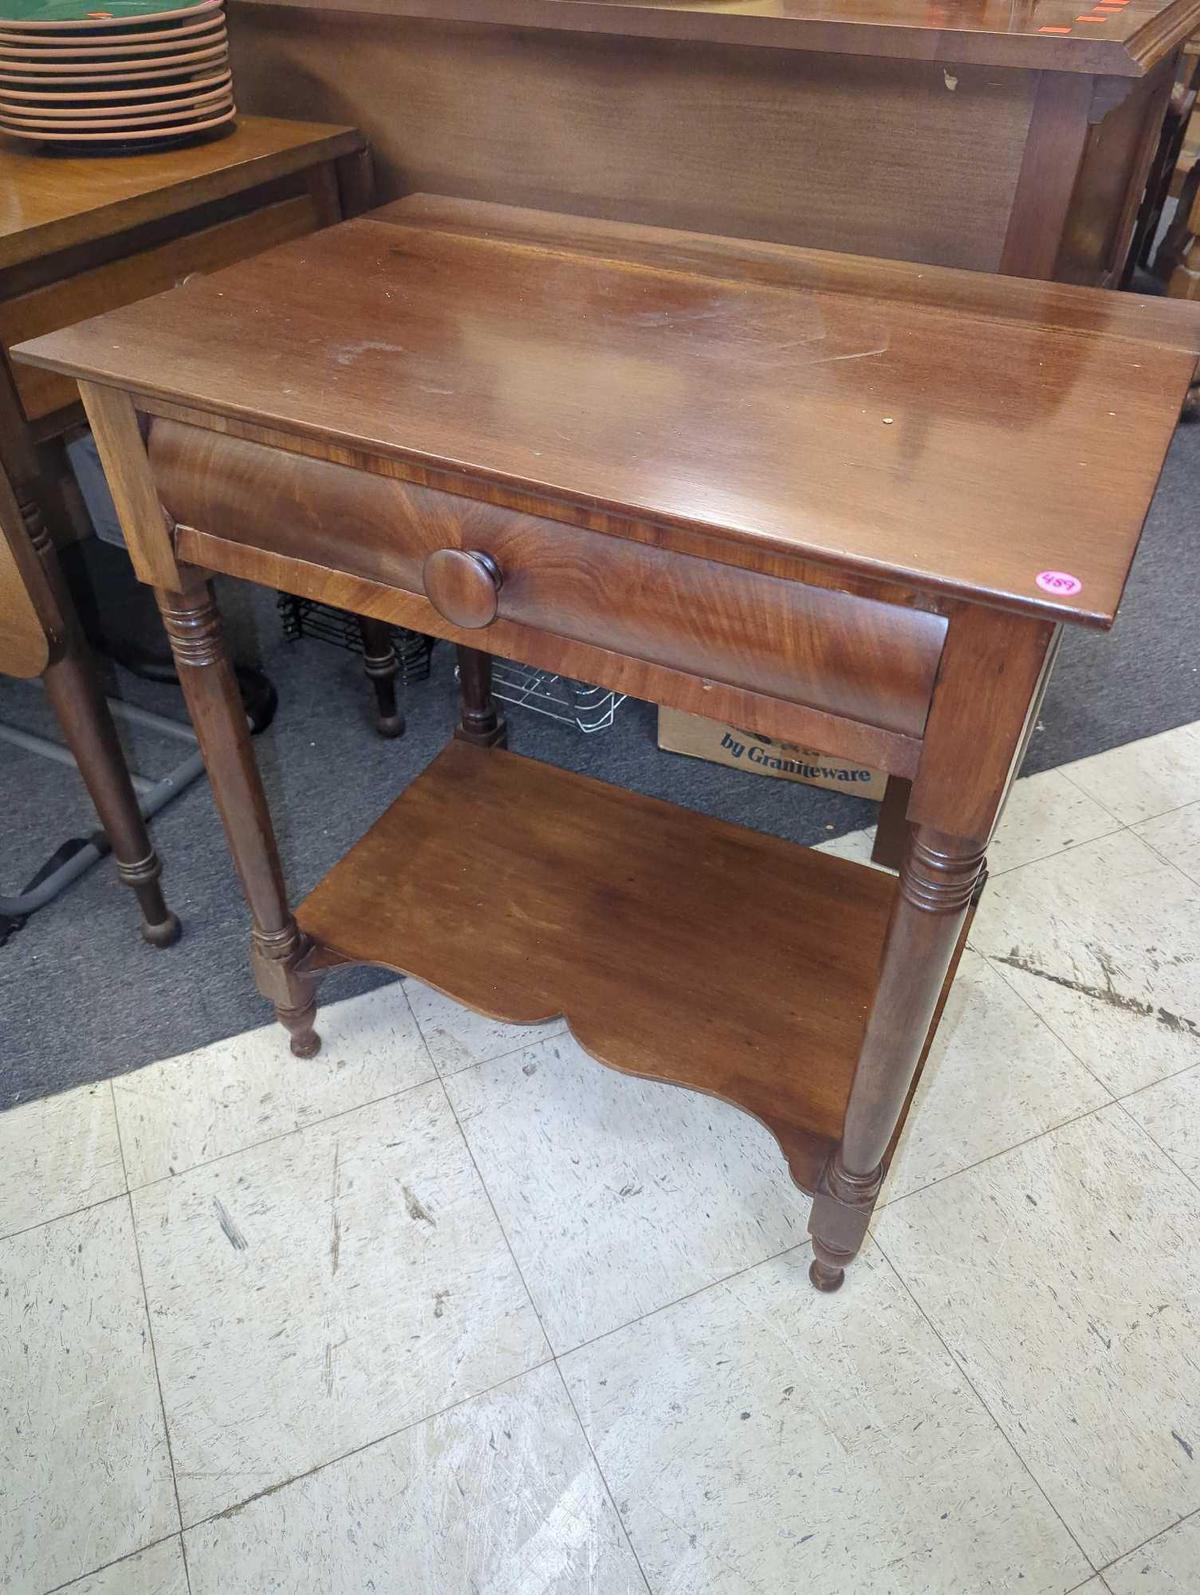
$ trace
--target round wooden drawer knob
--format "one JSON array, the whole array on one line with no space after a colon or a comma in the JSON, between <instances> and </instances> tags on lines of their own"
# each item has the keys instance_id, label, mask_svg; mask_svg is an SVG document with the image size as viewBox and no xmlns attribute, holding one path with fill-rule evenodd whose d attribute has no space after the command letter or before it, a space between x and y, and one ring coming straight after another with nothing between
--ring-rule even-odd
<instances>
[{"instance_id":1,"label":"round wooden drawer knob","mask_svg":"<svg viewBox=\"0 0 1200 1595\"><path fill-rule=\"evenodd\" d=\"M442 548L428 555L424 563L423 577L426 596L442 616L452 624L467 629L481 629L496 619L502 575L494 560L486 553Z\"/></svg>"}]
</instances>

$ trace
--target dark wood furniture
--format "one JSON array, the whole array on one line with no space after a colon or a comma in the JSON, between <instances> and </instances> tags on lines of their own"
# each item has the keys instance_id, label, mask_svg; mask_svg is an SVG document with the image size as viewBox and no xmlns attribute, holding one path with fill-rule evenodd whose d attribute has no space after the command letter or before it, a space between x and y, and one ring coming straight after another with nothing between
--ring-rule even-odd
<instances>
[{"instance_id":1,"label":"dark wood furniture","mask_svg":"<svg viewBox=\"0 0 1200 1595\"><path fill-rule=\"evenodd\" d=\"M179 939L179 919L167 909L159 883L162 868L149 836L103 693L98 685L74 607L45 528L33 505L23 514L5 474L0 469L0 673L22 679L41 677L64 737L76 761L116 861L119 878L135 892L142 918L142 935L152 946L167 947Z\"/></svg>"},{"instance_id":2,"label":"dark wood furniture","mask_svg":"<svg viewBox=\"0 0 1200 1595\"><path fill-rule=\"evenodd\" d=\"M417 189L598 217L1078 283L1115 286L1121 278L1183 45L1200 24L1200 0L983 0L775 0L767 6L736 0L353 0L230 0L231 35L241 101L260 111L351 116L371 140L381 200ZM895 779L881 809L877 857L894 865L908 797L906 785Z\"/></svg>"},{"instance_id":3,"label":"dark wood furniture","mask_svg":"<svg viewBox=\"0 0 1200 1595\"><path fill-rule=\"evenodd\" d=\"M1064 625L1111 625L1200 341L1200 311L1177 303L419 196L146 303L24 346L21 359L79 380L141 578L155 586L252 916L254 969L302 1057L316 1051L315 986L331 967L364 960L410 973L496 1018L534 1022L562 1012L585 1048L614 1067L711 1092L752 1112L775 1133L798 1183L813 1193L814 1283L833 1290L861 1241L983 879L985 852ZM206 572L260 580L448 639L461 647L463 717L454 741L292 914ZM912 781L899 880L510 755L488 689L493 652L860 760Z\"/></svg>"},{"instance_id":4,"label":"dark wood furniture","mask_svg":"<svg viewBox=\"0 0 1200 1595\"><path fill-rule=\"evenodd\" d=\"M771 0L353 0L231 0L230 26L240 99L257 111L353 118L371 140L381 199L419 189L521 205L874 255L1088 283L1115 284L1121 272L1183 43L1200 25L1199 0L940 0Z\"/></svg>"},{"instance_id":5,"label":"dark wood furniture","mask_svg":"<svg viewBox=\"0 0 1200 1595\"><path fill-rule=\"evenodd\" d=\"M48 527L52 543L66 541L88 525L66 457L66 438L84 419L76 388L68 379L14 364L8 356L13 344L165 290L193 274L211 271L355 214L372 203L370 166L362 136L352 128L250 116L225 135L181 148L130 155L63 157L0 138L0 461L11 480L33 537ZM396 735L404 728L395 703L397 665L387 628L367 618L361 622L366 673L374 688L381 734Z\"/></svg>"}]
</instances>

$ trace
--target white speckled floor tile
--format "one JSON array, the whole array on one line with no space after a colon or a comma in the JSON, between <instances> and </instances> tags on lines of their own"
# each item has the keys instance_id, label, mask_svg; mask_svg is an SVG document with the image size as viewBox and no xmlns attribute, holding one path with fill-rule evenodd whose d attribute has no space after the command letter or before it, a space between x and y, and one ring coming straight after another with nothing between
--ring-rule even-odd
<instances>
[{"instance_id":1,"label":"white speckled floor tile","mask_svg":"<svg viewBox=\"0 0 1200 1595\"><path fill-rule=\"evenodd\" d=\"M795 1187L774 1137L748 1115L706 1096L621 1075L594 1061L568 1036L453 1076L446 1087L554 1348L562 1352L805 1239L810 1199Z\"/></svg>"},{"instance_id":2,"label":"white speckled floor tile","mask_svg":"<svg viewBox=\"0 0 1200 1595\"><path fill-rule=\"evenodd\" d=\"M1006 979L1113 1094L1121 1095L1200 1062L1200 888L1127 830L1000 876L986 890L971 933L970 945L993 960Z\"/></svg>"},{"instance_id":3,"label":"white speckled floor tile","mask_svg":"<svg viewBox=\"0 0 1200 1595\"><path fill-rule=\"evenodd\" d=\"M1146 821L1133 827L1134 831L1158 853L1194 881L1200 884L1200 801Z\"/></svg>"},{"instance_id":4,"label":"white speckled floor tile","mask_svg":"<svg viewBox=\"0 0 1200 1595\"><path fill-rule=\"evenodd\" d=\"M1200 1514L1189 1517L1105 1569L1104 1578L1112 1595L1195 1595L1200 1586Z\"/></svg>"},{"instance_id":5,"label":"white speckled floor tile","mask_svg":"<svg viewBox=\"0 0 1200 1595\"><path fill-rule=\"evenodd\" d=\"M988 963L977 954L965 952L881 1198L887 1202L943 1178L1112 1100L1111 1096Z\"/></svg>"},{"instance_id":6,"label":"white speckled floor tile","mask_svg":"<svg viewBox=\"0 0 1200 1595\"><path fill-rule=\"evenodd\" d=\"M1200 1255L1200 1194L1117 1104L892 1205L876 1217L874 1234L1096 1567L1105 1565L1200 1504Z\"/></svg>"},{"instance_id":7,"label":"white speckled floor tile","mask_svg":"<svg viewBox=\"0 0 1200 1595\"><path fill-rule=\"evenodd\" d=\"M106 1082L77 1088L0 1113L0 1238L108 1199L125 1191L125 1179L110 1086Z\"/></svg>"},{"instance_id":8,"label":"white speckled floor tile","mask_svg":"<svg viewBox=\"0 0 1200 1595\"><path fill-rule=\"evenodd\" d=\"M519 1378L187 1533L192 1595L418 1595L645 1595L646 1588L555 1369L547 1367Z\"/></svg>"},{"instance_id":9,"label":"white speckled floor tile","mask_svg":"<svg viewBox=\"0 0 1200 1595\"><path fill-rule=\"evenodd\" d=\"M1124 1107L1176 1164L1200 1186L1200 1066L1147 1088L1123 1099Z\"/></svg>"},{"instance_id":10,"label":"white speckled floor tile","mask_svg":"<svg viewBox=\"0 0 1200 1595\"><path fill-rule=\"evenodd\" d=\"M404 984L412 1009L438 1071L447 1076L472 1065L518 1051L565 1032L566 1022L561 1018L538 1025L514 1025L487 1018L409 977Z\"/></svg>"},{"instance_id":11,"label":"white speckled floor tile","mask_svg":"<svg viewBox=\"0 0 1200 1595\"><path fill-rule=\"evenodd\" d=\"M884 868L874 863L871 856L875 838L875 828L871 828L854 831L828 841L817 844L816 851L849 860L876 868Z\"/></svg>"},{"instance_id":12,"label":"white speckled floor tile","mask_svg":"<svg viewBox=\"0 0 1200 1595\"><path fill-rule=\"evenodd\" d=\"M135 1215L185 1526L530 1368L548 1356L545 1340L439 1083L435 1082L134 1192Z\"/></svg>"},{"instance_id":13,"label":"white speckled floor tile","mask_svg":"<svg viewBox=\"0 0 1200 1595\"><path fill-rule=\"evenodd\" d=\"M988 870L993 876L1030 862L1040 860L1120 829L1120 822L1099 803L1065 777L1057 768L1016 780L988 851Z\"/></svg>"},{"instance_id":14,"label":"white speckled floor tile","mask_svg":"<svg viewBox=\"0 0 1200 1595\"><path fill-rule=\"evenodd\" d=\"M187 1578L180 1541L176 1536L70 1584L62 1591L62 1595L189 1595ZM242 1594L237 1585L231 1585L226 1595Z\"/></svg>"},{"instance_id":15,"label":"white speckled floor tile","mask_svg":"<svg viewBox=\"0 0 1200 1595\"><path fill-rule=\"evenodd\" d=\"M324 1044L315 1059L299 1060L290 1053L286 1032L276 1023L116 1078L113 1086L130 1185L142 1185L359 1106L436 1077L400 983L396 983L320 1009L318 1025Z\"/></svg>"},{"instance_id":16,"label":"white speckled floor tile","mask_svg":"<svg viewBox=\"0 0 1200 1595\"><path fill-rule=\"evenodd\" d=\"M1076 761L1063 768L1067 778L1128 826L1200 799L1200 722L1196 722Z\"/></svg>"},{"instance_id":17,"label":"white speckled floor tile","mask_svg":"<svg viewBox=\"0 0 1200 1595\"><path fill-rule=\"evenodd\" d=\"M1052 769L1015 781L999 826L988 852L988 868L992 875L1001 874L1019 865L1044 858L1120 829L1122 824L1094 799L1067 780L1061 771ZM870 865L875 833L870 827L818 844L817 850Z\"/></svg>"},{"instance_id":18,"label":"white speckled floor tile","mask_svg":"<svg viewBox=\"0 0 1200 1595\"><path fill-rule=\"evenodd\" d=\"M807 1284L808 1247L759 1266L569 1355L562 1364L571 1393L655 1595L969 1595L1063 1595L1092 1571L887 1264L868 1243L839 1295L823 1297Z\"/></svg>"},{"instance_id":19,"label":"white speckled floor tile","mask_svg":"<svg viewBox=\"0 0 1200 1595\"><path fill-rule=\"evenodd\" d=\"M0 1575L6 1595L38 1595L179 1529L168 1454L127 1199L122 1197L0 1241Z\"/></svg>"}]
</instances>

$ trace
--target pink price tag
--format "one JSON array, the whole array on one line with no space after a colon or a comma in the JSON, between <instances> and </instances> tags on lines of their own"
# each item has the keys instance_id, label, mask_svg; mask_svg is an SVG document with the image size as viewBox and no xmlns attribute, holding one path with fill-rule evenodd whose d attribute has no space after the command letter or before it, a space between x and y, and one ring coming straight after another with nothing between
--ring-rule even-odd
<instances>
[{"instance_id":1,"label":"pink price tag","mask_svg":"<svg viewBox=\"0 0 1200 1595\"><path fill-rule=\"evenodd\" d=\"M1060 571L1047 570L1038 573L1035 579L1039 588L1056 596L1074 596L1082 590L1082 582L1072 574Z\"/></svg>"}]
</instances>

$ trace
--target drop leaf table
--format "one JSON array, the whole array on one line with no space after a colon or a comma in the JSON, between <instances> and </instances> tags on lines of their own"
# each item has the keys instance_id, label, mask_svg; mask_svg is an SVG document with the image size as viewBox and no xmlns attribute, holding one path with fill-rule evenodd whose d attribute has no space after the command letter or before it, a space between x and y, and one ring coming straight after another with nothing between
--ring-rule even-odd
<instances>
[{"instance_id":1,"label":"drop leaf table","mask_svg":"<svg viewBox=\"0 0 1200 1595\"><path fill-rule=\"evenodd\" d=\"M335 965L371 961L412 975L492 1017L531 1024L563 1013L581 1045L607 1065L723 1097L767 1125L812 1201L813 1283L835 1290L862 1240L983 881L985 853L1065 625L1110 626L1200 344L1200 307L1092 290L416 195L140 304L24 344L17 358L78 380L140 578L155 586L251 915L254 971L303 1059L316 1052L315 985ZM292 913L214 605L209 572L243 577L448 639L460 647L461 719L455 738ZM510 754L489 688L493 653L855 759L912 781L899 879Z\"/></svg>"}]
</instances>

